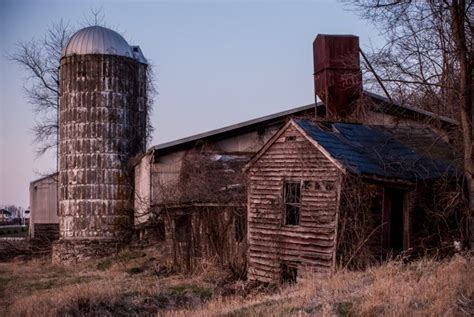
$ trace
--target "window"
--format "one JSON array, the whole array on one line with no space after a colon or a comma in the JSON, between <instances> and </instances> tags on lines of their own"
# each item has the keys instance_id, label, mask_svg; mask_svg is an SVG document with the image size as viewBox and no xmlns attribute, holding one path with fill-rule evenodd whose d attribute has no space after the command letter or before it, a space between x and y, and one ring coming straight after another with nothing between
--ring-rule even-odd
<instances>
[{"instance_id":1,"label":"window","mask_svg":"<svg viewBox=\"0 0 474 317\"><path fill-rule=\"evenodd\" d=\"M190 215L180 215L175 217L175 233L176 241L179 242L187 242L191 241L191 232L192 228L191 219Z\"/></svg>"},{"instance_id":2,"label":"window","mask_svg":"<svg viewBox=\"0 0 474 317\"><path fill-rule=\"evenodd\" d=\"M335 186L334 182L328 181L324 181L323 184L324 190L327 191L331 191L335 190Z\"/></svg>"},{"instance_id":3,"label":"window","mask_svg":"<svg viewBox=\"0 0 474 317\"><path fill-rule=\"evenodd\" d=\"M285 208L285 225L299 225L300 216L301 198L301 182L284 182L284 202Z\"/></svg>"},{"instance_id":4,"label":"window","mask_svg":"<svg viewBox=\"0 0 474 317\"><path fill-rule=\"evenodd\" d=\"M315 182L311 181L304 181L303 184L304 190L314 190L315 188L315 184L316 186Z\"/></svg>"}]
</instances>

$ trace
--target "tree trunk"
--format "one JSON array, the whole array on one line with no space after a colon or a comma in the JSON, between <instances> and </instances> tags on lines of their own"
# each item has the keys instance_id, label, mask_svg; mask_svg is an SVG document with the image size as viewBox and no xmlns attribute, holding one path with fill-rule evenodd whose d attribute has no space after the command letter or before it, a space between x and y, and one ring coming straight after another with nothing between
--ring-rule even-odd
<instances>
[{"instance_id":1,"label":"tree trunk","mask_svg":"<svg viewBox=\"0 0 474 317\"><path fill-rule=\"evenodd\" d=\"M468 46L466 42L465 23L465 12L466 4L464 0L453 0L451 8L453 33L456 46L457 55L460 66L460 88L459 99L461 111L461 121L463 144L464 171L467 187L469 203L468 221L469 237L469 242L471 249L474 248L474 194L473 171L473 117L473 103L474 99L473 95L474 91L472 76L473 75L472 66L472 60L468 54Z\"/></svg>"}]
</instances>

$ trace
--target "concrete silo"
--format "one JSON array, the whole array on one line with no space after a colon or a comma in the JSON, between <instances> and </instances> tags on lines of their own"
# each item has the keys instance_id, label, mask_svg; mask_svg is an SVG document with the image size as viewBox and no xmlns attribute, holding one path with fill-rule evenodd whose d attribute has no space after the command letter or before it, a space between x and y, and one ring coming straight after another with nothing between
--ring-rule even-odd
<instances>
[{"instance_id":1,"label":"concrete silo","mask_svg":"<svg viewBox=\"0 0 474 317\"><path fill-rule=\"evenodd\" d=\"M99 26L91 26L80 30L72 36L62 53L60 68L59 155L59 200L60 240L53 246L53 261L65 263L112 253L129 238L132 224L133 182L129 162L132 157L145 151L147 114L146 107L146 61L138 46L130 46L124 38L115 31Z\"/></svg>"}]
</instances>

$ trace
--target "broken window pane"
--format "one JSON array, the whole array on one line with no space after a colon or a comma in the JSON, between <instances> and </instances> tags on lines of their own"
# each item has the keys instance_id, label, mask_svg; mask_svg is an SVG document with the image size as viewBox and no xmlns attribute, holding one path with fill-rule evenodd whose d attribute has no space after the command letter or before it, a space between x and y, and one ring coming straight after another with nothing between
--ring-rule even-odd
<instances>
[{"instance_id":1,"label":"broken window pane","mask_svg":"<svg viewBox=\"0 0 474 317\"><path fill-rule=\"evenodd\" d=\"M284 191L285 213L285 225L298 225L299 223L301 202L301 182L284 182Z\"/></svg>"},{"instance_id":2,"label":"broken window pane","mask_svg":"<svg viewBox=\"0 0 474 317\"><path fill-rule=\"evenodd\" d=\"M327 191L333 191L335 189L335 185L334 182L329 181L325 181L324 183L323 181L324 187L324 189Z\"/></svg>"}]
</instances>

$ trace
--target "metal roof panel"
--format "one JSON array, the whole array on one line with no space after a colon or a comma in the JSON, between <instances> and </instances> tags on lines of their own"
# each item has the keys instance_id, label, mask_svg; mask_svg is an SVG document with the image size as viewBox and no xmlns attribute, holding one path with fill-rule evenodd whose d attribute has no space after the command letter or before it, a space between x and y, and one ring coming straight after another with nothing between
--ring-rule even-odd
<instances>
[{"instance_id":1,"label":"metal roof panel","mask_svg":"<svg viewBox=\"0 0 474 317\"><path fill-rule=\"evenodd\" d=\"M347 168L357 174L366 174L389 178L393 178L409 180L438 178L447 173L456 173L456 167L451 160L441 157L438 152L445 154L453 151L449 145L434 136L434 132L428 129L408 128L401 129L350 123L332 123L333 131L322 128L320 123L302 119L293 120L304 130L306 134L328 151L330 155L339 161ZM400 136L408 133L429 135L429 138L437 140L436 146L432 145L422 148L406 142Z\"/></svg>"}]
</instances>

